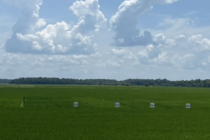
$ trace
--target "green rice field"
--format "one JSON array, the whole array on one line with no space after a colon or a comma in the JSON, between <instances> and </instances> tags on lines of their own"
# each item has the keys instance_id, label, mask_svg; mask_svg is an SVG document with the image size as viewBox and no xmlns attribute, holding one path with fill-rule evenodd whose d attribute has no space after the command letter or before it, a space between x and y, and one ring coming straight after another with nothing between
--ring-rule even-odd
<instances>
[{"instance_id":1,"label":"green rice field","mask_svg":"<svg viewBox=\"0 0 210 140\"><path fill-rule=\"evenodd\" d=\"M163 87L143 87L97 86L46 86L42 85L38 86L30 85L0 85L0 139L3 140L210 140L210 89L206 88L185 88ZM76 100L79 104L78 109L72 106ZM115 102L120 102L120 108L115 108ZM191 103L191 109L186 109L186 103ZM152 102L156 104L155 108L149 108ZM25 97L25 103L23 107L23 97Z\"/></svg>"}]
</instances>

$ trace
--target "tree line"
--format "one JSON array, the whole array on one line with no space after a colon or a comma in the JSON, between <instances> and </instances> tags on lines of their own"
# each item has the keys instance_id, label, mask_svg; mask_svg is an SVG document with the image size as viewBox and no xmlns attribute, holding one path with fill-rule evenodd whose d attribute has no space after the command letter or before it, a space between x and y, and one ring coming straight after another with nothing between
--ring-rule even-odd
<instances>
[{"instance_id":1,"label":"tree line","mask_svg":"<svg viewBox=\"0 0 210 140\"><path fill-rule=\"evenodd\" d=\"M210 87L210 79L203 80L199 79L193 80L186 80L172 81L165 79L130 79L118 81L113 79L79 79L61 78L63 79L57 78L37 77L33 77L35 78L20 78L6 81L10 84L41 84L68 85L104 85L123 86L166 86L185 87Z\"/></svg>"},{"instance_id":2,"label":"tree line","mask_svg":"<svg viewBox=\"0 0 210 140\"><path fill-rule=\"evenodd\" d=\"M1 84L6 83L4 84L11 82L11 80L7 79L0 79L0 82Z\"/></svg>"}]
</instances>

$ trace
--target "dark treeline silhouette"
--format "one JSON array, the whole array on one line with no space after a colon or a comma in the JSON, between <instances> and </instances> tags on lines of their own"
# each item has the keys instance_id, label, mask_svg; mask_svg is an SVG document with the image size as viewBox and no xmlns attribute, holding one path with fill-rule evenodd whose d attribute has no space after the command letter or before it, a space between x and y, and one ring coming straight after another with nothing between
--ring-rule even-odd
<instances>
[{"instance_id":1,"label":"dark treeline silhouette","mask_svg":"<svg viewBox=\"0 0 210 140\"><path fill-rule=\"evenodd\" d=\"M61 78L63 79L55 78L44 78L41 77L37 78L23 78L15 79L10 82L10 84L53 84L60 85L58 84L65 85L63 84L74 85L115 85L116 81L117 82L116 80L106 79L83 79L85 80L81 79L75 79Z\"/></svg>"},{"instance_id":2,"label":"dark treeline silhouette","mask_svg":"<svg viewBox=\"0 0 210 140\"><path fill-rule=\"evenodd\" d=\"M8 83L12 81L8 79L0 79L0 83L2 84L3 83Z\"/></svg>"},{"instance_id":3,"label":"dark treeline silhouette","mask_svg":"<svg viewBox=\"0 0 210 140\"><path fill-rule=\"evenodd\" d=\"M21 78L12 80L8 83L13 84L45 84L68 85L108 85L119 86L117 85L124 86L167 86L186 87L210 87L210 79L204 80L199 79L193 80L188 80L172 81L165 79L130 79L119 81L111 79L75 79L61 78L63 79L57 78L51 78L39 77L37 78Z\"/></svg>"}]
</instances>

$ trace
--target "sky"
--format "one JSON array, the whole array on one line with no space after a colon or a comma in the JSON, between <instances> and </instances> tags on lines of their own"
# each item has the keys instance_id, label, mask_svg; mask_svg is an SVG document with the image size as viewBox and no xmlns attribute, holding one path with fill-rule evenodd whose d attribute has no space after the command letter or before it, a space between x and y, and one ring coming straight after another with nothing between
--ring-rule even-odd
<instances>
[{"instance_id":1,"label":"sky","mask_svg":"<svg viewBox=\"0 0 210 140\"><path fill-rule=\"evenodd\" d=\"M56 0L0 0L0 78L5 78L10 79L22 77L53 77L66 78L89 79L115 79L120 80L132 78L133 79L159 79L180 80L203 79L210 79L210 17L209 0L109 0L64 0L60 1Z\"/></svg>"}]
</instances>

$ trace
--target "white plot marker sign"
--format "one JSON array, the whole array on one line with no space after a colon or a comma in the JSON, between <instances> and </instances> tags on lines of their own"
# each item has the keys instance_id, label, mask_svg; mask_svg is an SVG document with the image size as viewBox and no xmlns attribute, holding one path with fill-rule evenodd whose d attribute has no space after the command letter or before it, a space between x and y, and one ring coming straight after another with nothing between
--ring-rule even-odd
<instances>
[{"instance_id":1,"label":"white plot marker sign","mask_svg":"<svg viewBox=\"0 0 210 140\"><path fill-rule=\"evenodd\" d=\"M155 108L155 103L150 103L150 108Z\"/></svg>"},{"instance_id":2,"label":"white plot marker sign","mask_svg":"<svg viewBox=\"0 0 210 140\"><path fill-rule=\"evenodd\" d=\"M120 107L120 103L118 102L116 102L115 105L116 108L119 108Z\"/></svg>"},{"instance_id":3,"label":"white plot marker sign","mask_svg":"<svg viewBox=\"0 0 210 140\"><path fill-rule=\"evenodd\" d=\"M78 102L74 102L73 105L75 108L78 107Z\"/></svg>"},{"instance_id":4,"label":"white plot marker sign","mask_svg":"<svg viewBox=\"0 0 210 140\"><path fill-rule=\"evenodd\" d=\"M191 104L189 103L187 103L186 106L187 109L190 109L191 108Z\"/></svg>"}]
</instances>

